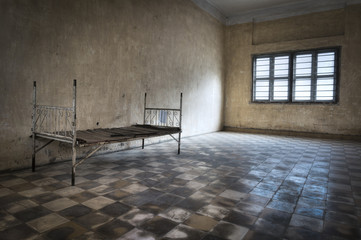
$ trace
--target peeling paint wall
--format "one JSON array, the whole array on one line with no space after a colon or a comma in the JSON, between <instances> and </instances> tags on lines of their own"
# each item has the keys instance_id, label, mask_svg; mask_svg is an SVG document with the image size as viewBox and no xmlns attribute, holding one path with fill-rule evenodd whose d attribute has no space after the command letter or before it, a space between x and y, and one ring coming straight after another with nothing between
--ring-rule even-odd
<instances>
[{"instance_id":1,"label":"peeling paint wall","mask_svg":"<svg viewBox=\"0 0 361 240\"><path fill-rule=\"evenodd\" d=\"M78 79L77 121L79 129L118 127L142 122L144 94L147 91L149 106L160 107L179 107L179 94L183 91L183 137L215 131L222 129L223 87L223 79L224 27L190 1L186 0L42 0L1 0L0 5L0 84L0 100L1 104L0 117L0 170L29 167L32 150L31 143L32 82L37 80L39 104L71 106L72 90L72 79ZM55 144L37 155L41 164L70 158L70 148L65 144ZM117 145L109 148L113 150L125 147Z\"/></svg>"},{"instance_id":2,"label":"peeling paint wall","mask_svg":"<svg viewBox=\"0 0 361 240\"><path fill-rule=\"evenodd\" d=\"M259 22L236 25L227 27L225 39L226 49L225 98L224 123L226 127L272 130L354 135L361 135L361 43L361 5L354 5L343 9L265 22ZM270 53L294 50L302 50L327 47L341 46L340 73L340 92L338 104L261 104L251 103L252 76L252 54Z\"/></svg>"}]
</instances>

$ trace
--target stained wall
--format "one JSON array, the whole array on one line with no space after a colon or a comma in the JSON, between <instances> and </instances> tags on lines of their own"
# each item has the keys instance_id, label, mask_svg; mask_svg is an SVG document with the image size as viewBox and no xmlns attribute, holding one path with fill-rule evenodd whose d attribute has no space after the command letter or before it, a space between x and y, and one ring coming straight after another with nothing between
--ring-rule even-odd
<instances>
[{"instance_id":1,"label":"stained wall","mask_svg":"<svg viewBox=\"0 0 361 240\"><path fill-rule=\"evenodd\" d=\"M32 152L31 125L33 81L37 81L38 103L63 106L72 106L72 79L78 80L77 114L78 129L105 128L125 126L143 122L143 109L144 93L148 92L148 105L156 107L179 107L179 94L183 91L183 137L216 131L222 129L223 87L223 67L224 27L216 20L198 8L191 0L118 0L1 0L0 5L0 107L0 170L29 167ZM70 150L67 144L54 144L38 154L38 163L42 164L70 159ZM104 150L114 150L128 146L112 145Z\"/></svg>"},{"instance_id":2,"label":"stained wall","mask_svg":"<svg viewBox=\"0 0 361 240\"><path fill-rule=\"evenodd\" d=\"M226 44L225 103L224 122L226 129L233 128L247 130L251 129L281 131L351 135L361 135L361 66L361 5L353 5L343 9L311 14L264 22L257 22L228 26L226 30ZM260 104L251 102L252 76L252 54L258 54L341 46L340 72L339 85L340 85L339 100L338 104Z\"/></svg>"}]
</instances>

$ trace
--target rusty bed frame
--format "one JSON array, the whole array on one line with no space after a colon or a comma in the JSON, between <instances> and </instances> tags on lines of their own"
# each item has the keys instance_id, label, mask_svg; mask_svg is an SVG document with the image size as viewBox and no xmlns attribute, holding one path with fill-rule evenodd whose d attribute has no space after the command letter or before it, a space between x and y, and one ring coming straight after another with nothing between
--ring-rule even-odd
<instances>
[{"instance_id":1,"label":"rusty bed frame","mask_svg":"<svg viewBox=\"0 0 361 240\"><path fill-rule=\"evenodd\" d=\"M32 160L32 171L35 172L36 162L36 153L55 141L72 144L72 169L71 184L75 186L75 176L76 168L99 150L106 144L115 143L126 142L134 140L142 140L142 149L144 149L144 139L168 135L178 142L178 155L180 153L182 126L182 92L180 95L180 108L153 108L147 107L146 101L147 95L145 92L144 103L144 113L143 124L133 125L129 127L111 128L103 129L99 128L84 130L77 130L76 100L77 94L77 83L75 79L73 82L73 94L72 107L66 107L43 105L38 105L36 99L36 83L34 80L33 89L33 103L32 126L33 149ZM77 161L77 147L97 146L91 151L83 158ZM39 147L35 146L38 138L48 139L50 141ZM178 134L177 138L172 134Z\"/></svg>"}]
</instances>

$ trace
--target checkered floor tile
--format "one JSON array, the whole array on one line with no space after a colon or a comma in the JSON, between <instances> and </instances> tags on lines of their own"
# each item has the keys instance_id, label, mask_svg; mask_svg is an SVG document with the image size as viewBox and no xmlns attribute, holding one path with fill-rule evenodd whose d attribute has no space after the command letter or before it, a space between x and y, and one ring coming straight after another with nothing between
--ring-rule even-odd
<instances>
[{"instance_id":1,"label":"checkered floor tile","mask_svg":"<svg viewBox=\"0 0 361 240\"><path fill-rule=\"evenodd\" d=\"M76 186L70 186L70 161L39 167L34 174L30 169L0 174L0 239L44 239L62 239L202 239L206 240L225 239L232 240L251 239L361 239L361 142L287 137L223 132L217 132L183 139L181 154L177 155L177 143L169 142L147 146L144 150L136 149L92 157L77 169Z\"/></svg>"}]
</instances>

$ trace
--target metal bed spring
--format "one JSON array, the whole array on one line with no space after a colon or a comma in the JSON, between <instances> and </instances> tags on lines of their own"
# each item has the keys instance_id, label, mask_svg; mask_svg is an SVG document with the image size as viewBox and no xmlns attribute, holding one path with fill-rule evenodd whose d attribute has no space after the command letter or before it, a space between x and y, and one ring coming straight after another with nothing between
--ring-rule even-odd
<instances>
[{"instance_id":1,"label":"metal bed spring","mask_svg":"<svg viewBox=\"0 0 361 240\"><path fill-rule=\"evenodd\" d=\"M142 149L144 149L144 140L148 138L169 135L178 143L178 155L180 153L182 126L182 92L180 95L180 108L153 108L147 107L147 95L145 92L144 103L144 113L143 124L139 124L128 127L105 129L77 130L76 106L77 86L77 81L73 80L73 94L72 107L67 107L38 105L36 99L36 83L34 80L33 89L33 103L32 126L33 147L32 162L32 171L35 172L36 162L36 153L55 141L63 142L71 144L72 148L72 169L71 184L75 186L75 179L76 167L83 163L87 159L100 150L102 146L106 144L136 140L142 139ZM97 146L91 151L83 158L77 161L77 147ZM44 138L50 141L39 147L36 146L36 138ZM172 134L178 134L177 138Z\"/></svg>"}]
</instances>

